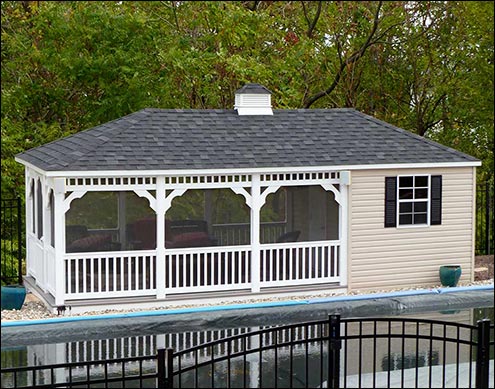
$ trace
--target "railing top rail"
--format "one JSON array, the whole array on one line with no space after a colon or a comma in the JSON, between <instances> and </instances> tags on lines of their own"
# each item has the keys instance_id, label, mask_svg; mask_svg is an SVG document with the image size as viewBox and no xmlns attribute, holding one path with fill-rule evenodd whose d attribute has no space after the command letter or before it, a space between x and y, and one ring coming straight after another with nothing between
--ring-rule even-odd
<instances>
[{"instance_id":1,"label":"railing top rail","mask_svg":"<svg viewBox=\"0 0 495 389\"><path fill-rule=\"evenodd\" d=\"M165 252L167 254L173 255L176 254L192 254L215 253L222 253L242 251L250 251L251 247L250 245L238 245L234 246L215 246L193 247L178 248L166 249Z\"/></svg>"},{"instance_id":2,"label":"railing top rail","mask_svg":"<svg viewBox=\"0 0 495 389\"><path fill-rule=\"evenodd\" d=\"M400 323L404 322L407 323L430 324L434 324L450 326L463 328L468 329L476 329L476 326L462 323L451 322L439 320L431 319L400 318L393 317L391 318L384 317L382 318L349 318L341 319L341 322L346 322L350 323L355 322L363 322L361 323L370 322L395 322Z\"/></svg>"},{"instance_id":3,"label":"railing top rail","mask_svg":"<svg viewBox=\"0 0 495 389\"><path fill-rule=\"evenodd\" d=\"M367 334L341 335L341 340L366 339L393 339L397 338L402 339L417 339L437 341L443 341L447 343L453 343L467 345L476 345L476 342L472 339L468 340L459 338L452 336L443 336L424 334L412 334L390 333L385 333L381 334Z\"/></svg>"},{"instance_id":4,"label":"railing top rail","mask_svg":"<svg viewBox=\"0 0 495 389\"><path fill-rule=\"evenodd\" d=\"M303 247L301 248L310 247L333 246L337 246L341 244L341 240L321 240L317 241L305 241L297 242L265 243L261 243L261 249L280 248L284 248L286 245L288 248L292 248Z\"/></svg>"},{"instance_id":5,"label":"railing top rail","mask_svg":"<svg viewBox=\"0 0 495 389\"><path fill-rule=\"evenodd\" d=\"M108 258L123 257L135 257L152 256L156 255L156 250L129 250L125 251L124 250L120 251L110 251L90 252L86 252L64 253L64 259L79 259L83 257L86 258L103 258L110 257Z\"/></svg>"}]
</instances>

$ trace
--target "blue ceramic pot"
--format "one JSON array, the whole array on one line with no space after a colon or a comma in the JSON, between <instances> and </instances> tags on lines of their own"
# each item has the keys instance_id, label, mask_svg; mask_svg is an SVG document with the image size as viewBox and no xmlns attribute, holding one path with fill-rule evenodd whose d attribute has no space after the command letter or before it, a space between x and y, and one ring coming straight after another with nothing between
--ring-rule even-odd
<instances>
[{"instance_id":1,"label":"blue ceramic pot","mask_svg":"<svg viewBox=\"0 0 495 389\"><path fill-rule=\"evenodd\" d=\"M25 300L26 296L26 290L24 286L20 285L10 285L8 286L1 286L1 310L20 310Z\"/></svg>"},{"instance_id":2,"label":"blue ceramic pot","mask_svg":"<svg viewBox=\"0 0 495 389\"><path fill-rule=\"evenodd\" d=\"M461 265L445 265L440 267L439 271L439 275L440 279L442 285L448 287L456 287L459 280L462 272Z\"/></svg>"}]
</instances>

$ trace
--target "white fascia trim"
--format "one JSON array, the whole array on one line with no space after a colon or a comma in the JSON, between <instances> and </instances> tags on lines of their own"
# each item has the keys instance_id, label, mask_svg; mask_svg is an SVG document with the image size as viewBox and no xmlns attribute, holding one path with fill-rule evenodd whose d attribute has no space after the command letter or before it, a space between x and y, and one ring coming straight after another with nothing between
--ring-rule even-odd
<instances>
[{"instance_id":1,"label":"white fascia trim","mask_svg":"<svg viewBox=\"0 0 495 389\"><path fill-rule=\"evenodd\" d=\"M77 177L105 177L109 176L120 177L127 177L138 176L142 177L168 175L167 176L207 175L236 174L255 174L288 173L313 172L371 170L396 169L452 168L459 167L472 167L481 166L481 161L463 162L427 163L403 164L352 165L324 166L313 167L315 166L281 167L247 168L211 169L164 170L112 170L90 171L52 171L44 172L24 161L18 161L25 165L41 172L48 177L62 177L66 178Z\"/></svg>"},{"instance_id":2,"label":"white fascia trim","mask_svg":"<svg viewBox=\"0 0 495 389\"><path fill-rule=\"evenodd\" d=\"M26 167L32 170L41 175L43 175L48 176L46 171L45 171L38 167L16 157L15 156L15 161L22 164ZM55 175L52 177L58 177L61 175L59 174Z\"/></svg>"}]
</instances>

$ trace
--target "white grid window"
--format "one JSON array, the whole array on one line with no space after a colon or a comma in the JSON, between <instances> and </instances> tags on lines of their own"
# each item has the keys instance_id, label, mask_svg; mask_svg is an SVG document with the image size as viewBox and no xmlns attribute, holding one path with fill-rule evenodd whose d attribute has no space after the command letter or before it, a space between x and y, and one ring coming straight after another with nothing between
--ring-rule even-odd
<instances>
[{"instance_id":1,"label":"white grid window","mask_svg":"<svg viewBox=\"0 0 495 389\"><path fill-rule=\"evenodd\" d=\"M416 176L399 176L397 189L398 193L397 198L398 199L397 204L398 209L397 214L399 226L416 225L429 225L429 219L430 185L430 175L418 175Z\"/></svg>"}]
</instances>

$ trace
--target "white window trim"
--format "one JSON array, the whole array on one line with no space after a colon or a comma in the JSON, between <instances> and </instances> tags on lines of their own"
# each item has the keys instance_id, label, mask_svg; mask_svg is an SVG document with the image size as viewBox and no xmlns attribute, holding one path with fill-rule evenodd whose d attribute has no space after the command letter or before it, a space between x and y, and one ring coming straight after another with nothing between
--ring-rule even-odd
<instances>
[{"instance_id":1,"label":"white window trim","mask_svg":"<svg viewBox=\"0 0 495 389\"><path fill-rule=\"evenodd\" d=\"M397 176L396 195L396 228L419 228L430 227L431 223L431 174L404 174ZM408 199L400 200L399 196L400 182L400 177L413 177L413 192L415 188L414 183L416 177L428 177L428 185L426 206L427 222L422 224L406 224L402 225L399 223L400 219L400 215L399 211L401 203L405 203L424 202L424 199L417 200L415 199Z\"/></svg>"}]
</instances>

